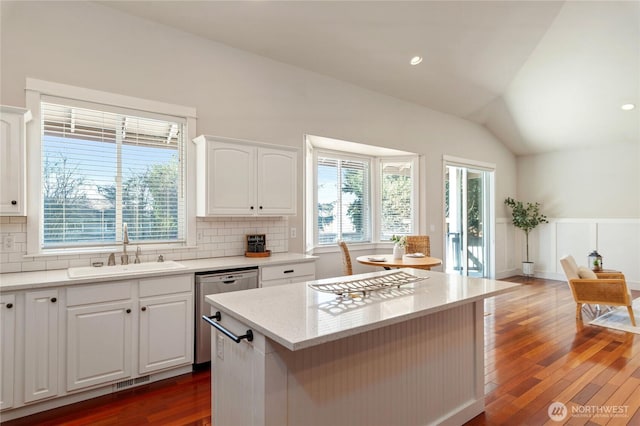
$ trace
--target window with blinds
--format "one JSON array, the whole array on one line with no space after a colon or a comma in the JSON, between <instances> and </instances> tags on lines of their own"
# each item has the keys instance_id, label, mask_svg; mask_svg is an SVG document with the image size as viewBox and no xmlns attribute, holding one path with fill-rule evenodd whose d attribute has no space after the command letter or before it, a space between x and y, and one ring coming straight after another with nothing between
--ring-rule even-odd
<instances>
[{"instance_id":1,"label":"window with blinds","mask_svg":"<svg viewBox=\"0 0 640 426\"><path fill-rule=\"evenodd\" d=\"M381 181L381 211L380 240L385 241L391 239L392 235L396 234L407 235L413 233L413 225L414 221L413 212L413 179L412 160L388 160L384 159L380 161Z\"/></svg>"},{"instance_id":2,"label":"window with blinds","mask_svg":"<svg viewBox=\"0 0 640 426\"><path fill-rule=\"evenodd\" d=\"M353 242L361 242L370 241L371 230L370 223L370 171L370 162L366 160L357 160L318 155L317 162L317 222L318 245L334 244L340 239Z\"/></svg>"},{"instance_id":3,"label":"window with blinds","mask_svg":"<svg viewBox=\"0 0 640 426\"><path fill-rule=\"evenodd\" d=\"M41 220L43 225L41 247L47 249L107 245L122 242L124 224L127 224L130 243L135 244L185 241L185 194L183 174L184 136L185 120L173 117L136 116L135 112L120 113L96 105L96 109L43 100L41 104L42 154L41 160L42 184Z\"/></svg>"}]
</instances>

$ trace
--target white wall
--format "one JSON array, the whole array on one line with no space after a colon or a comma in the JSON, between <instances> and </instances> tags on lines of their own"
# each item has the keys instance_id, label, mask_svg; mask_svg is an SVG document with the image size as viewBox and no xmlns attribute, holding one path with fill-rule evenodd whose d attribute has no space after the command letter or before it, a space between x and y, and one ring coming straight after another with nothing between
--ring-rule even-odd
<instances>
[{"instance_id":1,"label":"white wall","mask_svg":"<svg viewBox=\"0 0 640 426\"><path fill-rule=\"evenodd\" d=\"M130 16L101 5L87 2L7 2L1 3L0 45L1 59L0 103L24 107L24 80L28 77L198 108L197 132L301 147L305 133L387 147L424 154L427 167L424 184L427 207L420 222L435 226L432 233L432 255L441 257L443 252L442 221L442 154L496 164L496 202L499 209L504 198L515 194L516 164L514 156L482 127L465 120L359 88L355 86L254 55ZM289 218L289 226L295 226L303 236L303 173L300 169L298 217ZM326 262L326 270L319 270L319 275L336 275L340 270L336 262ZM301 252L304 248L301 238L288 241L289 250Z\"/></svg>"},{"instance_id":2,"label":"white wall","mask_svg":"<svg viewBox=\"0 0 640 426\"><path fill-rule=\"evenodd\" d=\"M518 185L517 191L519 199L541 202L544 206L544 211L549 217L564 218L640 218L640 145L636 143L607 144L603 147L568 151L552 152L544 154L518 157L517 164Z\"/></svg>"},{"instance_id":3,"label":"white wall","mask_svg":"<svg viewBox=\"0 0 640 426\"><path fill-rule=\"evenodd\" d=\"M536 276L565 280L558 259L567 254L573 255L578 263L585 265L587 256L595 248L603 256L605 267L622 271L633 288L640 289L640 146L635 143L609 144L605 147L553 152L543 154L517 157L517 198L524 201L541 203L543 213L550 217L550 223L537 228L530 238L532 258L536 263ZM497 268L498 276L508 276L519 271L524 249L522 232L513 228L506 219L511 236L503 240L497 239L497 247L506 248L505 252L510 253L509 247L514 248L515 256L503 259Z\"/></svg>"}]
</instances>

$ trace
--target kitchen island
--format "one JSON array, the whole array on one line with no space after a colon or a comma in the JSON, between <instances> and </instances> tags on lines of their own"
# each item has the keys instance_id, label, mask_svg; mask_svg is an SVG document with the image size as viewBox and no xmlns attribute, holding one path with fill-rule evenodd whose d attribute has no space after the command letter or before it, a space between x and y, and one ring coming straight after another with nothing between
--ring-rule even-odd
<instances>
[{"instance_id":1,"label":"kitchen island","mask_svg":"<svg viewBox=\"0 0 640 426\"><path fill-rule=\"evenodd\" d=\"M206 296L213 313L220 312L215 324L237 336L246 336L237 344L227 335L212 326L212 413L214 425L390 425L461 424L484 411L484 299L516 289L519 284L413 269L401 269L280 286ZM354 292L341 296L315 290L310 286L341 283L352 281L390 279L398 272L415 278L411 283L368 293L364 296Z\"/></svg>"}]
</instances>

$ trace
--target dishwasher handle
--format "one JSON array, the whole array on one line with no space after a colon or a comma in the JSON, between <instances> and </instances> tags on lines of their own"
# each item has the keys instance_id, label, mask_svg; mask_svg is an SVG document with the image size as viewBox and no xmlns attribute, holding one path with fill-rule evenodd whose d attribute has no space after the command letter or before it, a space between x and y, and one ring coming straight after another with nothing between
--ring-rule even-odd
<instances>
[{"instance_id":1,"label":"dishwasher handle","mask_svg":"<svg viewBox=\"0 0 640 426\"><path fill-rule=\"evenodd\" d=\"M210 316L203 315L202 319L218 330L237 343L240 343L243 339L247 339L249 342L253 341L253 333L251 329L247 330L245 335L237 336L217 322L221 320L221 314L218 310L214 315Z\"/></svg>"}]
</instances>

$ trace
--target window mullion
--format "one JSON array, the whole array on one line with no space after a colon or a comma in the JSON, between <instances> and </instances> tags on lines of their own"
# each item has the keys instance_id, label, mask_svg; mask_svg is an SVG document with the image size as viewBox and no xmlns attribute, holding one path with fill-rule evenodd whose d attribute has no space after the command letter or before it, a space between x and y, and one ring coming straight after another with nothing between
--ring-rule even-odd
<instances>
[{"instance_id":1,"label":"window mullion","mask_svg":"<svg viewBox=\"0 0 640 426\"><path fill-rule=\"evenodd\" d=\"M117 243L123 241L123 187L122 164L122 148L124 136L124 117L121 117L121 125L116 126L115 133L116 161L116 175L115 179L116 187L115 225L115 237Z\"/></svg>"}]
</instances>

